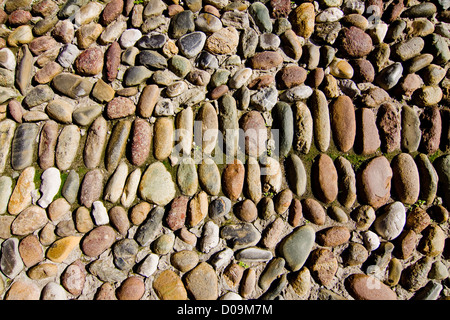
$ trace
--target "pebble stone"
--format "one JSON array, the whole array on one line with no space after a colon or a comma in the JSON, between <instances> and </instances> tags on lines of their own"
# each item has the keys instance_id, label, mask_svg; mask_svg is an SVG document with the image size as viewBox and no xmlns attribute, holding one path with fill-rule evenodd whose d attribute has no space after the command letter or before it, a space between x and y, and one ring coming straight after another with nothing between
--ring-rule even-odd
<instances>
[{"instance_id":1,"label":"pebble stone","mask_svg":"<svg viewBox=\"0 0 450 320\"><path fill-rule=\"evenodd\" d=\"M223 300L376 299L448 299L448 251L449 169L449 37L450 7L446 1L321 0L316 2L277 0L266 1L190 0L186 1L142 0L5 0L0 11L0 232L2 241L0 299L85 300L219 299Z\"/></svg>"}]
</instances>

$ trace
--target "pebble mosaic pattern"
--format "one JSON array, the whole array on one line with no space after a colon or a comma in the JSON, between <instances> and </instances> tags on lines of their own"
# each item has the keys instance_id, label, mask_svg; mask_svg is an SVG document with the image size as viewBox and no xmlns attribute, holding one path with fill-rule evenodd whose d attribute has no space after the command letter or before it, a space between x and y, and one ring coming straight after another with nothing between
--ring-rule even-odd
<instances>
[{"instance_id":1,"label":"pebble mosaic pattern","mask_svg":"<svg viewBox=\"0 0 450 320\"><path fill-rule=\"evenodd\" d=\"M0 14L0 292L2 299L50 300L265 299L303 300L332 299L447 299L450 295L449 267L450 145L449 115L450 1L392 0L245 1L219 0L2 0ZM221 149L232 161L217 161Z\"/></svg>"}]
</instances>

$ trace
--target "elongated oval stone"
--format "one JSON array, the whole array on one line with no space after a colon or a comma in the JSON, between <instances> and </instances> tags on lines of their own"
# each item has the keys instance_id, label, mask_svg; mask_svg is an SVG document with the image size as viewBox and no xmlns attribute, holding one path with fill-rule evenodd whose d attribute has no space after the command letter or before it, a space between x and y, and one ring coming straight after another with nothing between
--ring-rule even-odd
<instances>
[{"instance_id":1,"label":"elongated oval stone","mask_svg":"<svg viewBox=\"0 0 450 320\"><path fill-rule=\"evenodd\" d=\"M78 193L78 192L80 185L80 181L78 173L74 170L71 170L69 174L66 179L61 191L62 196L71 204L73 204L76 200Z\"/></svg>"},{"instance_id":2,"label":"elongated oval stone","mask_svg":"<svg viewBox=\"0 0 450 320\"><path fill-rule=\"evenodd\" d=\"M439 178L436 171L431 162L425 154L419 154L415 159L419 173L420 188L419 199L424 200L428 204L432 203L436 195L438 188L438 182Z\"/></svg>"},{"instance_id":3,"label":"elongated oval stone","mask_svg":"<svg viewBox=\"0 0 450 320\"><path fill-rule=\"evenodd\" d=\"M10 119L6 119L1 122L0 123L0 174L4 171L6 163L7 158L9 154L10 150L11 143L14 136L14 134L16 127L16 123Z\"/></svg>"},{"instance_id":4,"label":"elongated oval stone","mask_svg":"<svg viewBox=\"0 0 450 320\"><path fill-rule=\"evenodd\" d=\"M153 149L154 155L157 160L164 160L169 157L172 152L174 140L174 128L173 119L166 117L159 117L155 123L154 132Z\"/></svg>"},{"instance_id":5,"label":"elongated oval stone","mask_svg":"<svg viewBox=\"0 0 450 320\"><path fill-rule=\"evenodd\" d=\"M33 69L33 57L27 45L25 45L20 48L18 62L16 70L16 83L22 95L26 95L31 82L32 75Z\"/></svg>"},{"instance_id":6,"label":"elongated oval stone","mask_svg":"<svg viewBox=\"0 0 450 320\"><path fill-rule=\"evenodd\" d=\"M417 167L412 156L406 153L401 153L392 160L391 165L393 172L392 182L393 188L397 198L402 202L406 204L414 204L417 200L419 196L420 188L419 176L419 172Z\"/></svg>"},{"instance_id":7,"label":"elongated oval stone","mask_svg":"<svg viewBox=\"0 0 450 320\"><path fill-rule=\"evenodd\" d=\"M333 132L333 137L336 144L340 151L345 152L349 151L352 147L355 139L356 131L356 121L353 102L350 97L346 96L340 96L335 100L334 100L330 107L330 115L331 125Z\"/></svg>"},{"instance_id":8,"label":"elongated oval stone","mask_svg":"<svg viewBox=\"0 0 450 320\"><path fill-rule=\"evenodd\" d=\"M237 113L236 100L232 96L227 94L220 99L219 104L219 127L222 133L224 141L224 151L228 159L232 159L236 154L238 148L239 138L239 128L238 117Z\"/></svg>"},{"instance_id":9,"label":"elongated oval stone","mask_svg":"<svg viewBox=\"0 0 450 320\"><path fill-rule=\"evenodd\" d=\"M338 175L338 200L344 207L349 208L353 205L356 200L356 178L355 173L350 162L346 159L340 155L335 161L335 165Z\"/></svg>"},{"instance_id":10,"label":"elongated oval stone","mask_svg":"<svg viewBox=\"0 0 450 320\"><path fill-rule=\"evenodd\" d=\"M286 261L287 266L293 271L299 271L304 264L310 253L315 240L315 232L313 228L309 225L305 225L295 230L284 239L281 244L280 248L280 252Z\"/></svg>"},{"instance_id":11,"label":"elongated oval stone","mask_svg":"<svg viewBox=\"0 0 450 320\"><path fill-rule=\"evenodd\" d=\"M93 202L99 199L102 193L103 189L103 176L102 172L98 169L93 169L95 170L90 171L84 176L81 187L80 196L80 204L86 206L87 208L91 208Z\"/></svg>"},{"instance_id":12,"label":"elongated oval stone","mask_svg":"<svg viewBox=\"0 0 450 320\"><path fill-rule=\"evenodd\" d=\"M330 118L328 104L325 94L322 91L315 89L311 97L311 114L313 119L313 123L314 139L318 149L322 152L326 152L328 149L330 141L331 130L330 125Z\"/></svg>"},{"instance_id":13,"label":"elongated oval stone","mask_svg":"<svg viewBox=\"0 0 450 320\"><path fill-rule=\"evenodd\" d=\"M11 178L7 176L3 176L1 177L0 178L0 214L4 214L7 210L8 202L12 193L12 187L13 183Z\"/></svg>"},{"instance_id":14,"label":"elongated oval stone","mask_svg":"<svg viewBox=\"0 0 450 320\"><path fill-rule=\"evenodd\" d=\"M278 136L278 147L276 151L280 157L286 157L291 149L293 141L294 135L294 122L293 113L290 105L283 102L277 103L272 111L273 122L272 129L273 136Z\"/></svg>"},{"instance_id":15,"label":"elongated oval stone","mask_svg":"<svg viewBox=\"0 0 450 320\"><path fill-rule=\"evenodd\" d=\"M209 154L213 151L216 145L218 136L218 117L214 107L209 103L205 103L197 113L197 121L199 121L200 127L198 132L194 127L195 141L196 145L201 146L204 153ZM199 132L199 134L196 133Z\"/></svg>"},{"instance_id":16,"label":"elongated oval stone","mask_svg":"<svg viewBox=\"0 0 450 320\"><path fill-rule=\"evenodd\" d=\"M309 153L312 141L313 135L313 120L310 109L308 107L305 103L299 101L296 103L294 123L294 146L295 150L305 154Z\"/></svg>"},{"instance_id":17,"label":"elongated oval stone","mask_svg":"<svg viewBox=\"0 0 450 320\"><path fill-rule=\"evenodd\" d=\"M41 186L40 184L41 197L38 201L38 205L43 208L47 208L50 203L51 203L58 192L60 187L61 181L60 171L56 168L52 167L47 169L42 173L41 178Z\"/></svg>"},{"instance_id":18,"label":"elongated oval stone","mask_svg":"<svg viewBox=\"0 0 450 320\"><path fill-rule=\"evenodd\" d=\"M108 143L106 150L105 161L106 168L109 172L115 169L124 155L128 138L131 128L131 121L127 120L120 120L114 127L110 137Z\"/></svg>"},{"instance_id":19,"label":"elongated oval stone","mask_svg":"<svg viewBox=\"0 0 450 320\"><path fill-rule=\"evenodd\" d=\"M56 148L56 163L57 167L61 170L66 170L70 168L77 154L81 136L79 127L75 125L68 125L64 127L59 136Z\"/></svg>"},{"instance_id":20,"label":"elongated oval stone","mask_svg":"<svg viewBox=\"0 0 450 320\"><path fill-rule=\"evenodd\" d=\"M328 155L324 154L320 154L315 160L312 166L311 172L311 176L313 191L317 199L323 202L328 204L332 202L336 199L338 191L337 172L332 160Z\"/></svg>"},{"instance_id":21,"label":"elongated oval stone","mask_svg":"<svg viewBox=\"0 0 450 320\"><path fill-rule=\"evenodd\" d=\"M121 205L127 208L130 207L133 202L135 199L141 176L141 171L138 167L129 175L125 184L124 190L121 197Z\"/></svg>"},{"instance_id":22,"label":"elongated oval stone","mask_svg":"<svg viewBox=\"0 0 450 320\"><path fill-rule=\"evenodd\" d=\"M21 170L29 166L33 163L34 153L35 155L36 138L38 134L39 128L38 126L32 123L22 123L16 129L12 143L11 152L11 164L14 170Z\"/></svg>"},{"instance_id":23,"label":"elongated oval stone","mask_svg":"<svg viewBox=\"0 0 450 320\"><path fill-rule=\"evenodd\" d=\"M130 154L130 159L131 163L137 166L143 165L147 159L149 155L151 146L153 130L148 122L137 117L133 123L133 127L131 135Z\"/></svg>"},{"instance_id":24,"label":"elongated oval stone","mask_svg":"<svg viewBox=\"0 0 450 320\"><path fill-rule=\"evenodd\" d=\"M138 243L142 246L148 246L156 238L162 227L162 221L165 213L164 208L157 206L150 212L148 218L139 227L136 232L135 238Z\"/></svg>"},{"instance_id":25,"label":"elongated oval stone","mask_svg":"<svg viewBox=\"0 0 450 320\"><path fill-rule=\"evenodd\" d=\"M107 121L103 117L99 117L93 122L88 131L83 156L86 167L90 169L97 167L100 163L106 141L107 129Z\"/></svg>"},{"instance_id":26,"label":"elongated oval stone","mask_svg":"<svg viewBox=\"0 0 450 320\"><path fill-rule=\"evenodd\" d=\"M116 203L120 199L126 180L128 173L128 167L125 162L121 162L116 169L113 174L110 178L106 185L104 195L104 199L112 203Z\"/></svg>"},{"instance_id":27,"label":"elongated oval stone","mask_svg":"<svg viewBox=\"0 0 450 320\"><path fill-rule=\"evenodd\" d=\"M172 177L169 171L168 172L163 163L159 162L155 162L150 165L147 169L142 177L139 187L139 192L141 196L144 200L149 201L158 205L163 206L167 205L175 196L176 191L174 182L172 181Z\"/></svg>"},{"instance_id":28,"label":"elongated oval stone","mask_svg":"<svg viewBox=\"0 0 450 320\"><path fill-rule=\"evenodd\" d=\"M247 163L245 173L246 173L245 178L246 194L254 203L258 203L262 197L261 173L260 167L258 161L253 157L249 157Z\"/></svg>"},{"instance_id":29,"label":"elongated oval stone","mask_svg":"<svg viewBox=\"0 0 450 320\"><path fill-rule=\"evenodd\" d=\"M13 215L17 215L23 210L31 204L32 197L32 193L35 189L34 179L35 177L35 171L34 167L29 167L23 170L18 179L15 187L9 201L8 206L8 212Z\"/></svg>"},{"instance_id":30,"label":"elongated oval stone","mask_svg":"<svg viewBox=\"0 0 450 320\"><path fill-rule=\"evenodd\" d=\"M24 267L23 261L22 260L18 249L19 245L19 240L16 238L11 238L6 240L2 244L2 254L0 260L0 266L2 273L6 275L8 278L13 279L21 272Z\"/></svg>"},{"instance_id":31,"label":"elongated oval stone","mask_svg":"<svg viewBox=\"0 0 450 320\"><path fill-rule=\"evenodd\" d=\"M218 195L220 191L221 187L221 182L220 184L221 178L220 173L216 163L210 158L206 158L198 167L198 173L201 187L206 192L211 195Z\"/></svg>"},{"instance_id":32,"label":"elongated oval stone","mask_svg":"<svg viewBox=\"0 0 450 320\"><path fill-rule=\"evenodd\" d=\"M175 134L175 142L176 140L175 150L181 154L187 156L191 154L193 138L194 115L191 107L187 107L178 113L175 122L176 129Z\"/></svg>"},{"instance_id":33,"label":"elongated oval stone","mask_svg":"<svg viewBox=\"0 0 450 320\"><path fill-rule=\"evenodd\" d=\"M181 192L185 195L189 196L193 196L197 192L198 186L198 176L197 171L194 160L191 158L184 158L181 162L178 167L177 174L177 183L179 187Z\"/></svg>"},{"instance_id":34,"label":"elongated oval stone","mask_svg":"<svg viewBox=\"0 0 450 320\"><path fill-rule=\"evenodd\" d=\"M58 125L54 120L49 120L45 122L45 123L41 131L38 150L38 159L40 167L44 170L51 167L55 165L55 151L57 142L58 134Z\"/></svg>"},{"instance_id":35,"label":"elongated oval stone","mask_svg":"<svg viewBox=\"0 0 450 320\"><path fill-rule=\"evenodd\" d=\"M293 153L286 160L286 165L285 167L287 171L287 178L290 188L296 195L300 197L305 193L307 184L307 176L305 168L302 161L299 156Z\"/></svg>"}]
</instances>

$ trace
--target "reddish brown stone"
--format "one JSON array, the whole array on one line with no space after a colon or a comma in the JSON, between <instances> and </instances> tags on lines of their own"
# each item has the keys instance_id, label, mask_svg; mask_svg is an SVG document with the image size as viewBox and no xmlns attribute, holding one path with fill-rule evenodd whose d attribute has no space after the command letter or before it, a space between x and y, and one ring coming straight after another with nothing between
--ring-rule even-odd
<instances>
[{"instance_id":1,"label":"reddish brown stone","mask_svg":"<svg viewBox=\"0 0 450 320\"><path fill-rule=\"evenodd\" d=\"M91 76L96 75L102 71L103 67L103 62L104 58L103 53L100 48L94 47L93 48L89 48L84 51L79 55L75 61L75 68L77 72L81 75L87 76Z\"/></svg>"},{"instance_id":2,"label":"reddish brown stone","mask_svg":"<svg viewBox=\"0 0 450 320\"><path fill-rule=\"evenodd\" d=\"M229 89L227 85L221 85L215 88L210 92L210 96L211 100L216 100L218 99L227 93L228 93Z\"/></svg>"},{"instance_id":3,"label":"reddish brown stone","mask_svg":"<svg viewBox=\"0 0 450 320\"><path fill-rule=\"evenodd\" d=\"M101 21L104 26L107 26L117 19L120 14L122 13L124 6L124 1L122 0L111 0L105 7L101 15Z\"/></svg>"},{"instance_id":4,"label":"reddish brown stone","mask_svg":"<svg viewBox=\"0 0 450 320\"><path fill-rule=\"evenodd\" d=\"M291 10L291 1L289 0L271 0L270 3L270 7L272 8L271 12L271 16L276 19L279 18L286 17L290 14Z\"/></svg>"},{"instance_id":5,"label":"reddish brown stone","mask_svg":"<svg viewBox=\"0 0 450 320\"><path fill-rule=\"evenodd\" d=\"M331 227L320 231L317 235L317 242L322 246L332 247L341 245L347 242L350 238L350 232L347 227L339 226L334 226L336 227Z\"/></svg>"},{"instance_id":6,"label":"reddish brown stone","mask_svg":"<svg viewBox=\"0 0 450 320\"><path fill-rule=\"evenodd\" d=\"M349 28L345 28L340 32L342 32L342 36L340 40L340 50L346 55L353 58L358 58L363 57L367 55L372 51L373 47L372 39L369 35L359 28L352 26Z\"/></svg>"},{"instance_id":7,"label":"reddish brown stone","mask_svg":"<svg viewBox=\"0 0 450 320\"><path fill-rule=\"evenodd\" d=\"M254 79L248 84L248 88L253 90L257 90L270 86L275 80L273 76L269 74L267 75L263 75L258 77Z\"/></svg>"},{"instance_id":8,"label":"reddish brown stone","mask_svg":"<svg viewBox=\"0 0 450 320\"><path fill-rule=\"evenodd\" d=\"M403 0L396 0L392 2L384 13L383 16L383 20L388 24L393 22L399 17L402 12L404 8L404 4Z\"/></svg>"},{"instance_id":9,"label":"reddish brown stone","mask_svg":"<svg viewBox=\"0 0 450 320\"><path fill-rule=\"evenodd\" d=\"M173 200L171 204L170 209L166 218L166 222L168 226L171 230L175 231L184 227L185 222L186 218L187 206L189 198L185 196L178 196Z\"/></svg>"},{"instance_id":10,"label":"reddish brown stone","mask_svg":"<svg viewBox=\"0 0 450 320\"><path fill-rule=\"evenodd\" d=\"M431 223L431 219L427 212L419 207L416 207L408 213L406 221L406 227L412 230L416 233L420 233Z\"/></svg>"},{"instance_id":11,"label":"reddish brown stone","mask_svg":"<svg viewBox=\"0 0 450 320\"><path fill-rule=\"evenodd\" d=\"M168 13L169 17L172 17L181 12L185 10L184 9L181 5L177 4L173 4L168 6Z\"/></svg>"},{"instance_id":12,"label":"reddish brown stone","mask_svg":"<svg viewBox=\"0 0 450 320\"><path fill-rule=\"evenodd\" d=\"M134 114L136 109L136 107L132 100L128 98L124 97L116 97L107 104L106 109L106 114L109 119L116 119L126 117Z\"/></svg>"},{"instance_id":13,"label":"reddish brown stone","mask_svg":"<svg viewBox=\"0 0 450 320\"><path fill-rule=\"evenodd\" d=\"M305 69L299 66L295 65L285 67L279 71L278 75L280 88L285 89L294 87L302 84L306 81L307 73Z\"/></svg>"},{"instance_id":14,"label":"reddish brown stone","mask_svg":"<svg viewBox=\"0 0 450 320\"><path fill-rule=\"evenodd\" d=\"M358 300L396 300L397 296L395 292L391 290L388 286L384 284L377 279L373 277L367 275L361 274L353 274L348 277L345 281L346 283L346 287L349 292L351 296Z\"/></svg>"},{"instance_id":15,"label":"reddish brown stone","mask_svg":"<svg viewBox=\"0 0 450 320\"><path fill-rule=\"evenodd\" d=\"M323 225L325 222L326 218L326 214L324 209L322 205L317 201L311 198L306 199L302 200L302 211L305 218L309 220L313 223L319 225Z\"/></svg>"},{"instance_id":16,"label":"reddish brown stone","mask_svg":"<svg viewBox=\"0 0 450 320\"><path fill-rule=\"evenodd\" d=\"M438 106L434 106L423 109L425 110L420 116L420 125L422 132L422 139L420 148L422 152L429 154L435 153L439 148L440 141L442 129L442 121L440 112Z\"/></svg>"},{"instance_id":17,"label":"reddish brown stone","mask_svg":"<svg viewBox=\"0 0 450 320\"><path fill-rule=\"evenodd\" d=\"M115 241L115 233L114 229L109 226L101 226L94 229L87 234L82 241L81 248L84 254L90 257L97 257L106 250L111 247L111 246Z\"/></svg>"},{"instance_id":18,"label":"reddish brown stone","mask_svg":"<svg viewBox=\"0 0 450 320\"><path fill-rule=\"evenodd\" d=\"M6 22L8 19L8 14L2 9L0 9L0 24L2 24L6 23Z\"/></svg>"},{"instance_id":19,"label":"reddish brown stone","mask_svg":"<svg viewBox=\"0 0 450 320\"><path fill-rule=\"evenodd\" d=\"M142 279L136 276L131 276L123 281L120 286L116 291L116 295L119 300L140 300L145 292L145 285Z\"/></svg>"},{"instance_id":20,"label":"reddish brown stone","mask_svg":"<svg viewBox=\"0 0 450 320\"><path fill-rule=\"evenodd\" d=\"M252 222L256 219L258 214L257 209L257 208L254 202L249 199L247 199L235 206L236 208L236 214L239 219L246 222Z\"/></svg>"},{"instance_id":21,"label":"reddish brown stone","mask_svg":"<svg viewBox=\"0 0 450 320\"><path fill-rule=\"evenodd\" d=\"M116 300L115 294L114 293L114 289L110 283L106 282L99 287L99 288L95 295L95 300Z\"/></svg>"},{"instance_id":22,"label":"reddish brown stone","mask_svg":"<svg viewBox=\"0 0 450 320\"><path fill-rule=\"evenodd\" d=\"M350 62L353 68L354 72L354 74L352 78L355 82L373 82L375 77L375 70L372 64L369 60L365 59L357 59Z\"/></svg>"},{"instance_id":23,"label":"reddish brown stone","mask_svg":"<svg viewBox=\"0 0 450 320\"><path fill-rule=\"evenodd\" d=\"M348 152L353 146L355 138L356 132L356 121L353 102L351 98L347 96L343 95L340 96L330 104L330 113L331 127L333 134L333 138L336 145L339 150L343 152Z\"/></svg>"},{"instance_id":24,"label":"reddish brown stone","mask_svg":"<svg viewBox=\"0 0 450 320\"><path fill-rule=\"evenodd\" d=\"M303 218L302 207L301 203L299 199L293 199L289 208L289 216L288 221L291 225L291 226L295 227L299 226L301 219Z\"/></svg>"},{"instance_id":25,"label":"reddish brown stone","mask_svg":"<svg viewBox=\"0 0 450 320\"><path fill-rule=\"evenodd\" d=\"M106 77L107 81L111 82L115 80L117 76L121 60L121 49L119 43L116 41L109 46L105 53L105 59Z\"/></svg>"},{"instance_id":26,"label":"reddish brown stone","mask_svg":"<svg viewBox=\"0 0 450 320\"><path fill-rule=\"evenodd\" d=\"M153 131L149 123L145 120L140 118L136 118L134 122L132 131L131 135L130 154L130 160L133 165L140 166L144 164L147 159L150 152L150 148L152 143L152 139Z\"/></svg>"},{"instance_id":27,"label":"reddish brown stone","mask_svg":"<svg viewBox=\"0 0 450 320\"><path fill-rule=\"evenodd\" d=\"M278 66L282 64L283 62L283 58L279 53L272 51L264 51L266 52L261 52L254 55L251 59L251 64L253 69L266 70L268 70Z\"/></svg>"},{"instance_id":28,"label":"reddish brown stone","mask_svg":"<svg viewBox=\"0 0 450 320\"><path fill-rule=\"evenodd\" d=\"M311 170L312 182L313 191L317 199L325 203L331 203L336 199L338 191L337 180L337 171L332 160L329 156L325 154L321 154L314 162Z\"/></svg>"},{"instance_id":29,"label":"reddish brown stone","mask_svg":"<svg viewBox=\"0 0 450 320\"><path fill-rule=\"evenodd\" d=\"M39 55L48 50L53 48L57 46L57 42L56 41L53 37L49 36L42 36L31 41L29 45L29 48L31 52L35 55Z\"/></svg>"},{"instance_id":30,"label":"reddish brown stone","mask_svg":"<svg viewBox=\"0 0 450 320\"><path fill-rule=\"evenodd\" d=\"M307 77L307 79L305 83L309 86L313 88L317 88L320 86L324 79L325 75L323 68L317 68L313 70L312 70Z\"/></svg>"},{"instance_id":31,"label":"reddish brown stone","mask_svg":"<svg viewBox=\"0 0 450 320\"><path fill-rule=\"evenodd\" d=\"M8 19L9 24L13 26L18 26L26 24L31 20L32 16L30 12L20 9L11 13Z\"/></svg>"},{"instance_id":32,"label":"reddish brown stone","mask_svg":"<svg viewBox=\"0 0 450 320\"><path fill-rule=\"evenodd\" d=\"M380 137L382 141L382 146L384 150L388 153L392 152L400 147L401 133L401 121L395 107L391 103L386 103L381 106L378 111L377 116L377 123L379 130Z\"/></svg>"},{"instance_id":33,"label":"reddish brown stone","mask_svg":"<svg viewBox=\"0 0 450 320\"><path fill-rule=\"evenodd\" d=\"M243 165L239 159L235 159L233 163L226 166L223 172L222 179L222 185L223 191L226 196L230 198L230 200L234 201L238 199L242 192L244 182L245 174L245 169Z\"/></svg>"}]
</instances>

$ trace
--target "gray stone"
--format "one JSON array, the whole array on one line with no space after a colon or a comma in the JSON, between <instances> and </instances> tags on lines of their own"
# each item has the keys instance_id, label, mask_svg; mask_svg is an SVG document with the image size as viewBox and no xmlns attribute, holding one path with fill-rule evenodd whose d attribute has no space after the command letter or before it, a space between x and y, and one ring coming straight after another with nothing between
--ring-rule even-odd
<instances>
[{"instance_id":1,"label":"gray stone","mask_svg":"<svg viewBox=\"0 0 450 320\"><path fill-rule=\"evenodd\" d=\"M381 87L386 90L388 90L392 88L397 84L401 77L403 72L403 67L401 63L397 62L396 62L391 65L381 70L375 80L377 84Z\"/></svg>"},{"instance_id":2,"label":"gray stone","mask_svg":"<svg viewBox=\"0 0 450 320\"><path fill-rule=\"evenodd\" d=\"M21 170L31 165L33 161L35 152L36 142L36 138L38 134L39 128L38 126L32 123L23 123L18 126L15 132L14 137L12 141L11 152L11 166L16 170Z\"/></svg>"},{"instance_id":3,"label":"gray stone","mask_svg":"<svg viewBox=\"0 0 450 320\"><path fill-rule=\"evenodd\" d=\"M199 182L198 181L198 176L194 160L191 158L184 158L179 165L177 171L177 183L181 191L184 195L193 196L197 191Z\"/></svg>"},{"instance_id":4,"label":"gray stone","mask_svg":"<svg viewBox=\"0 0 450 320\"><path fill-rule=\"evenodd\" d=\"M315 240L315 231L311 226L307 225L297 228L285 238L282 242L280 246L280 252L286 261L287 266L293 271L299 271L304 264L310 253Z\"/></svg>"},{"instance_id":5,"label":"gray stone","mask_svg":"<svg viewBox=\"0 0 450 320\"><path fill-rule=\"evenodd\" d=\"M187 58L191 58L195 57L200 53L204 46L207 38L204 33L200 31L195 31L197 32L192 32L187 34L183 36L178 39L177 44L181 54Z\"/></svg>"},{"instance_id":6,"label":"gray stone","mask_svg":"<svg viewBox=\"0 0 450 320\"><path fill-rule=\"evenodd\" d=\"M377 218L374 223L375 231L386 240L392 240L398 237L402 231L404 226L406 222L406 211L404 205L400 202L395 202L390 204L383 208L384 213Z\"/></svg>"},{"instance_id":7,"label":"gray stone","mask_svg":"<svg viewBox=\"0 0 450 320\"><path fill-rule=\"evenodd\" d=\"M279 144L275 150L276 154L281 157L286 157L291 149L293 143L294 135L294 122L293 113L290 105L286 103L282 102L278 102L272 110L272 114L273 122L272 129L278 130L277 135L278 133ZM274 135L274 132L271 133Z\"/></svg>"},{"instance_id":8,"label":"gray stone","mask_svg":"<svg viewBox=\"0 0 450 320\"><path fill-rule=\"evenodd\" d=\"M251 248L246 248L239 251L235 254L236 259L253 263L254 262L266 262L272 259L273 255L271 251L258 248L254 247L249 247Z\"/></svg>"},{"instance_id":9,"label":"gray stone","mask_svg":"<svg viewBox=\"0 0 450 320\"><path fill-rule=\"evenodd\" d=\"M70 203L72 204L76 201L80 185L80 181L78 173L74 170L70 170L70 171L62 188L61 193L64 198Z\"/></svg>"},{"instance_id":10,"label":"gray stone","mask_svg":"<svg viewBox=\"0 0 450 320\"><path fill-rule=\"evenodd\" d=\"M107 170L111 171L115 170L125 153L128 139L131 129L131 121L127 120L120 120L114 127L111 134L106 148L105 155L105 165Z\"/></svg>"},{"instance_id":11,"label":"gray stone","mask_svg":"<svg viewBox=\"0 0 450 320\"><path fill-rule=\"evenodd\" d=\"M271 33L273 28L271 20L270 21L269 11L265 5L259 2L254 2L256 3L251 4L249 8L248 7L248 12L255 22L259 29L261 33L262 33L266 32Z\"/></svg>"},{"instance_id":12,"label":"gray stone","mask_svg":"<svg viewBox=\"0 0 450 320\"><path fill-rule=\"evenodd\" d=\"M202 237L200 243L200 248L201 252L206 253L208 253L218 245L220 240L219 233L219 226L212 221L207 221L203 227Z\"/></svg>"},{"instance_id":13,"label":"gray stone","mask_svg":"<svg viewBox=\"0 0 450 320\"><path fill-rule=\"evenodd\" d=\"M13 279L21 272L24 267L24 265L18 249L19 245L19 240L16 238L9 238L2 243L2 249L0 261L0 268L3 274L7 276L8 278Z\"/></svg>"},{"instance_id":14,"label":"gray stone","mask_svg":"<svg viewBox=\"0 0 450 320\"><path fill-rule=\"evenodd\" d=\"M296 195L300 197L306 192L307 180L307 176L305 168L302 161L300 157L293 153L286 159L286 163L285 167L287 172L287 178L290 188Z\"/></svg>"},{"instance_id":15,"label":"gray stone","mask_svg":"<svg viewBox=\"0 0 450 320\"><path fill-rule=\"evenodd\" d=\"M157 52L156 51L148 50L142 50L137 56L137 61L142 65L148 68L162 69L166 69L168 67L166 58Z\"/></svg>"},{"instance_id":16,"label":"gray stone","mask_svg":"<svg viewBox=\"0 0 450 320\"><path fill-rule=\"evenodd\" d=\"M155 207L149 214L148 218L139 227L136 232L135 238L138 243L142 246L147 246L155 240L162 227L162 222L164 215L164 207Z\"/></svg>"},{"instance_id":17,"label":"gray stone","mask_svg":"<svg viewBox=\"0 0 450 320\"><path fill-rule=\"evenodd\" d=\"M195 29L194 16L193 12L189 10L185 10L177 14L173 17L171 19L169 30L169 34L171 38L177 39L181 37L186 34L194 32Z\"/></svg>"},{"instance_id":18,"label":"gray stone","mask_svg":"<svg viewBox=\"0 0 450 320\"><path fill-rule=\"evenodd\" d=\"M123 239L116 242L113 247L114 265L120 270L130 270L134 266L137 253L138 253L139 247L136 241L132 239Z\"/></svg>"},{"instance_id":19,"label":"gray stone","mask_svg":"<svg viewBox=\"0 0 450 320\"><path fill-rule=\"evenodd\" d=\"M257 109L261 111L271 111L277 102L278 98L278 91L276 88L272 87L268 87L260 90L256 93L251 96L251 105L255 107Z\"/></svg>"},{"instance_id":20,"label":"gray stone","mask_svg":"<svg viewBox=\"0 0 450 320\"><path fill-rule=\"evenodd\" d=\"M219 170L216 163L210 158L206 158L198 167L198 173L200 185L204 191L211 195L218 195L221 189L221 178Z\"/></svg>"},{"instance_id":21,"label":"gray stone","mask_svg":"<svg viewBox=\"0 0 450 320\"><path fill-rule=\"evenodd\" d=\"M130 87L138 85L144 82L148 79L153 75L153 72L146 67L144 66L131 66L131 67L127 69L125 73L123 78L123 82L124 86Z\"/></svg>"},{"instance_id":22,"label":"gray stone","mask_svg":"<svg viewBox=\"0 0 450 320\"><path fill-rule=\"evenodd\" d=\"M401 148L406 152L412 152L417 151L421 140L421 135L420 122L419 117L415 110L409 106L405 105L402 107L401 118Z\"/></svg>"},{"instance_id":23,"label":"gray stone","mask_svg":"<svg viewBox=\"0 0 450 320\"><path fill-rule=\"evenodd\" d=\"M225 239L231 243L231 247L236 250L237 249L248 248L246 247L254 246L260 241L261 237L261 233L250 223L239 223L241 224L236 224L224 226L221 230L220 234L221 238Z\"/></svg>"},{"instance_id":24,"label":"gray stone","mask_svg":"<svg viewBox=\"0 0 450 320\"><path fill-rule=\"evenodd\" d=\"M67 44L62 47L62 48L57 58L57 62L64 68L69 68L74 62L80 53L80 51L77 47L76 45L71 44Z\"/></svg>"},{"instance_id":25,"label":"gray stone","mask_svg":"<svg viewBox=\"0 0 450 320\"><path fill-rule=\"evenodd\" d=\"M4 171L7 159L10 152L11 143L13 138L16 127L16 123L9 119L4 119L0 124L0 174Z\"/></svg>"}]
</instances>

